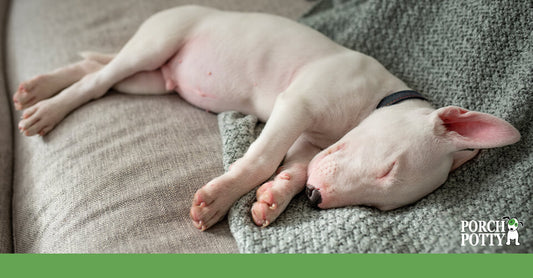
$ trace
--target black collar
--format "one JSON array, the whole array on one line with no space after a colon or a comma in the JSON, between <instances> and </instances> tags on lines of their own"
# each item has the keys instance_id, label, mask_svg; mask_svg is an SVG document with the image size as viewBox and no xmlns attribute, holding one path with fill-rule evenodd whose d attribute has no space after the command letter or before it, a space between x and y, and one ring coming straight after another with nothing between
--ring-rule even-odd
<instances>
[{"instance_id":1,"label":"black collar","mask_svg":"<svg viewBox=\"0 0 533 278\"><path fill-rule=\"evenodd\" d=\"M412 99L419 99L428 101L427 100L427 99L419 93L415 91L411 90L403 90L405 91L400 91L387 96L380 101L376 108L377 109L388 106L396 104L405 100Z\"/></svg>"}]
</instances>

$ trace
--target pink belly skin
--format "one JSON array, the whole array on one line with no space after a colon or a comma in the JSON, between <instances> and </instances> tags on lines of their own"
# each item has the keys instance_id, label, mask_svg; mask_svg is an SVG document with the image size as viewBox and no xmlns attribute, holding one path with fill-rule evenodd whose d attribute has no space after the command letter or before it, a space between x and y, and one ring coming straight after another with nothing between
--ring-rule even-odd
<instances>
[{"instance_id":1,"label":"pink belly skin","mask_svg":"<svg viewBox=\"0 0 533 278\"><path fill-rule=\"evenodd\" d=\"M255 45L240 45L230 36L221 37L213 33L189 39L184 45L162 68L168 90L175 90L183 98L190 103L205 110L217 113L230 110L236 110L244 113L258 115L260 119L266 121L273 106L276 96L287 88L295 74L297 68L301 65L301 61L293 61L276 57L277 55L266 49L261 49L260 42ZM255 49L243 53L240 48Z\"/></svg>"}]
</instances>

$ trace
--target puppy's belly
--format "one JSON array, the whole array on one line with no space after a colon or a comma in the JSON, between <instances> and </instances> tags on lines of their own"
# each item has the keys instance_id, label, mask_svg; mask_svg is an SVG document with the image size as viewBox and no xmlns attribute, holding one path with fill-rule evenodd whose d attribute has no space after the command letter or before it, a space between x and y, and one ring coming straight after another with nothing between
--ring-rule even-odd
<instances>
[{"instance_id":1,"label":"puppy's belly","mask_svg":"<svg viewBox=\"0 0 533 278\"><path fill-rule=\"evenodd\" d=\"M254 114L264 121L268 119L277 95L285 90L291 82L297 70L302 64L302 59L296 60L286 59L288 52L278 59L279 53L273 53L267 48L261 47L260 42L242 42L234 38L228 38L227 34L223 39L215 35L197 36L187 41L183 47L163 66L163 70L166 82L170 81L175 85L174 89L180 96L193 105L216 113L231 110L236 110L248 114Z\"/></svg>"}]
</instances>

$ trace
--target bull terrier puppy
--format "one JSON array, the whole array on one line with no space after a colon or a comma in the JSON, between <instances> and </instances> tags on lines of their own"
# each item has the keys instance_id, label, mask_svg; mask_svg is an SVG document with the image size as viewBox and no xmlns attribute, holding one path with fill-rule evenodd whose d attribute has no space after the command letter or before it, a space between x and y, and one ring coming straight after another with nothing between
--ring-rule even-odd
<instances>
[{"instance_id":1,"label":"bull terrier puppy","mask_svg":"<svg viewBox=\"0 0 533 278\"><path fill-rule=\"evenodd\" d=\"M372 206L382 210L390 210L415 202L444 183L449 172L475 156L479 149L503 146L517 142L520 137L519 132L508 123L497 117L452 106L436 109L373 58L338 45L317 31L282 17L267 14L226 12L195 6L185 6L162 11L148 18L116 56L85 52L84 60L22 83L13 98L16 110L25 109L18 127L27 136L47 134L70 112L84 103L101 97L111 88L130 94L160 94L174 92L193 105L216 113L231 110L254 115L267 124L259 137L229 171L206 184L195 193L190 211L193 224L200 230L206 230L223 218L236 200L260 184L251 215L257 226L267 226L279 216L294 196L305 188L312 203L322 209L356 205ZM278 170L274 180L264 182Z\"/></svg>"}]
</instances>

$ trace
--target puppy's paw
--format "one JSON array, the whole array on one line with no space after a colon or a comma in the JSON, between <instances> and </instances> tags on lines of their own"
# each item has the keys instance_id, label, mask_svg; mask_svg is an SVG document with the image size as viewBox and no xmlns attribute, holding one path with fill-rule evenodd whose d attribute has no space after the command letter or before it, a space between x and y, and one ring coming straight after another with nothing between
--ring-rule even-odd
<instances>
[{"instance_id":1,"label":"puppy's paw","mask_svg":"<svg viewBox=\"0 0 533 278\"><path fill-rule=\"evenodd\" d=\"M49 99L39 102L24 111L22 115L22 118L18 125L20 132L27 136L39 135L43 136L53 129L57 123L58 123L64 118L64 114L54 102Z\"/></svg>"},{"instance_id":2,"label":"puppy's paw","mask_svg":"<svg viewBox=\"0 0 533 278\"><path fill-rule=\"evenodd\" d=\"M231 174L228 173L216 178L205 185L195 193L190 211L190 216L193 221L193 225L200 230L204 231L223 219L235 201L250 190L253 185L248 185L246 180L238 177L235 177Z\"/></svg>"},{"instance_id":3,"label":"puppy's paw","mask_svg":"<svg viewBox=\"0 0 533 278\"><path fill-rule=\"evenodd\" d=\"M22 110L32 106L40 101L51 97L58 93L62 89L60 85L54 76L49 74L42 74L44 75L39 75L27 81L21 83L13 97L14 106L16 110Z\"/></svg>"},{"instance_id":4,"label":"puppy's paw","mask_svg":"<svg viewBox=\"0 0 533 278\"><path fill-rule=\"evenodd\" d=\"M286 208L294 196L300 192L304 187L306 175L305 171L306 167L300 165L284 168L273 180L262 185L257 191L256 196L257 200L252 207L251 212L254 223L258 226L265 227L273 223Z\"/></svg>"}]
</instances>

